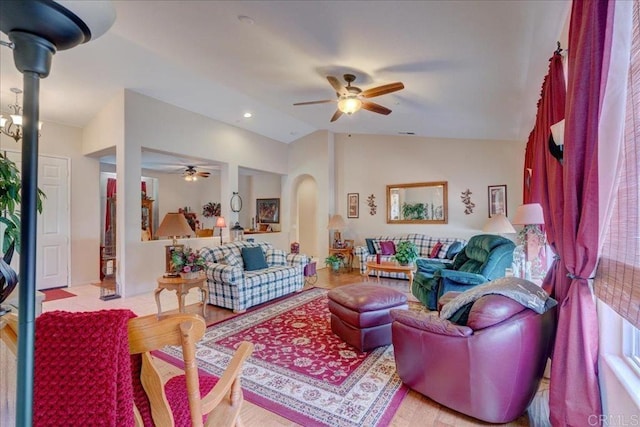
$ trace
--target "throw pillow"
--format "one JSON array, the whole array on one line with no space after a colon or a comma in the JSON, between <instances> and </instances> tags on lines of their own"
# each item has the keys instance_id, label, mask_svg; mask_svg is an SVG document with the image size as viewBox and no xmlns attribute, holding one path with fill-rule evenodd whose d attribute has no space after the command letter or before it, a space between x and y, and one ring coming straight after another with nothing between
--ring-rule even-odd
<instances>
[{"instance_id":1,"label":"throw pillow","mask_svg":"<svg viewBox=\"0 0 640 427\"><path fill-rule=\"evenodd\" d=\"M456 241L449 246L449 248L446 253L445 257L450 260L454 259L455 256L462 250L464 246L462 242L458 241Z\"/></svg>"},{"instance_id":2,"label":"throw pillow","mask_svg":"<svg viewBox=\"0 0 640 427\"><path fill-rule=\"evenodd\" d=\"M243 267L242 260L232 253L230 252L224 256L224 263L230 266L239 267Z\"/></svg>"},{"instance_id":3,"label":"throw pillow","mask_svg":"<svg viewBox=\"0 0 640 427\"><path fill-rule=\"evenodd\" d=\"M429 258L435 258L437 257L439 252L442 247L443 244L439 241L434 246L432 249L430 253Z\"/></svg>"},{"instance_id":4,"label":"throw pillow","mask_svg":"<svg viewBox=\"0 0 640 427\"><path fill-rule=\"evenodd\" d=\"M381 255L395 255L396 251L395 245L393 241L381 241L380 244L381 251Z\"/></svg>"},{"instance_id":5,"label":"throw pillow","mask_svg":"<svg viewBox=\"0 0 640 427\"><path fill-rule=\"evenodd\" d=\"M269 268L268 267L264 254L261 247L244 247L241 252L244 263L245 269L247 271L252 271L257 270Z\"/></svg>"},{"instance_id":6,"label":"throw pillow","mask_svg":"<svg viewBox=\"0 0 640 427\"><path fill-rule=\"evenodd\" d=\"M369 238L365 239L369 254L373 255L376 254L376 249L374 245L374 239Z\"/></svg>"}]
</instances>

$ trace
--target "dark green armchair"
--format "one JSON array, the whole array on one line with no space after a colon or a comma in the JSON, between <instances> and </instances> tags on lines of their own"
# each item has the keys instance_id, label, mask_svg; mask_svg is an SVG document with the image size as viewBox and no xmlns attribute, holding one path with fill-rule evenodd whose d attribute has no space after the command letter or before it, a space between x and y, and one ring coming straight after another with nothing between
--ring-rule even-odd
<instances>
[{"instance_id":1,"label":"dark green armchair","mask_svg":"<svg viewBox=\"0 0 640 427\"><path fill-rule=\"evenodd\" d=\"M456 256L452 263L444 263L425 260L417 260L417 270L412 287L412 294L424 305L431 310L436 310L439 297L449 291L461 292L478 285L504 276L506 268L510 267L512 263L515 244L510 240L500 236L488 234L484 234L471 237L466 247Z\"/></svg>"}]
</instances>

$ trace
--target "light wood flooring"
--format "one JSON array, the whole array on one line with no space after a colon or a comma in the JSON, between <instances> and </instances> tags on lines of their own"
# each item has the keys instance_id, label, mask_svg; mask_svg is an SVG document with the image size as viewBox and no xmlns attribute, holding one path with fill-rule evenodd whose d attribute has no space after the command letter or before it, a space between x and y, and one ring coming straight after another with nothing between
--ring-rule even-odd
<instances>
[{"instance_id":1,"label":"light wood flooring","mask_svg":"<svg viewBox=\"0 0 640 427\"><path fill-rule=\"evenodd\" d=\"M390 425L395 427L414 426L453 427L484 426L488 424L455 412L429 399L414 391L410 391L401 404ZM97 298L99 293L94 286L68 288L68 290L80 296L44 303L44 311L60 309L76 311L103 308L130 308L139 315L154 313L156 308L152 293L131 298L102 301ZM278 426L295 426L299 425L246 401L245 400L241 414L245 426L273 427ZM355 269L351 272L330 273L328 269L319 269L317 281L314 285L307 284L304 288L317 287L329 289L368 280L358 274ZM207 325L223 320L233 315L230 310L208 305L206 315ZM381 279L380 283L406 293L411 301L417 301L411 294L406 280ZM168 312L177 311L177 301L174 293L164 291L162 295L162 307ZM187 311L201 314L201 306L198 302L199 294L196 290L192 290L187 299ZM544 423L534 422L526 414L505 426L525 426L544 425ZM544 379L541 389L532 406L545 406L544 402L535 402L547 394L548 382ZM167 363L162 366L163 374L170 376L175 372L175 368ZM88 298L89 294L94 294L90 302ZM377 279L372 278L368 281L375 282Z\"/></svg>"}]
</instances>

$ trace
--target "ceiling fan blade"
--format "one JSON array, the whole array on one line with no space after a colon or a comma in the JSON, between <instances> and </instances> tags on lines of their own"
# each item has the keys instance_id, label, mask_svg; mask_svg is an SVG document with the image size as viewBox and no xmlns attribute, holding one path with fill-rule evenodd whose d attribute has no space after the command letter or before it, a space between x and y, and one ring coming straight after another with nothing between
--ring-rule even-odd
<instances>
[{"instance_id":1,"label":"ceiling fan blade","mask_svg":"<svg viewBox=\"0 0 640 427\"><path fill-rule=\"evenodd\" d=\"M404 89L404 84L400 82L392 83L376 87L365 90L360 95L365 98L370 98L394 92L400 90Z\"/></svg>"},{"instance_id":2,"label":"ceiling fan blade","mask_svg":"<svg viewBox=\"0 0 640 427\"><path fill-rule=\"evenodd\" d=\"M362 108L363 108L370 111L381 114L386 115L390 114L393 111L383 106L373 102L365 100L362 100Z\"/></svg>"},{"instance_id":3,"label":"ceiling fan blade","mask_svg":"<svg viewBox=\"0 0 640 427\"><path fill-rule=\"evenodd\" d=\"M346 95L349 93L348 92L344 85L342 85L338 79L332 76L327 76L327 79L336 92L340 95Z\"/></svg>"},{"instance_id":4,"label":"ceiling fan blade","mask_svg":"<svg viewBox=\"0 0 640 427\"><path fill-rule=\"evenodd\" d=\"M210 173L208 172L202 172L200 171L195 174L197 175L204 178L208 178L210 175Z\"/></svg>"},{"instance_id":5,"label":"ceiling fan blade","mask_svg":"<svg viewBox=\"0 0 640 427\"><path fill-rule=\"evenodd\" d=\"M317 101L313 101L296 103L293 104L294 106L305 105L317 104L326 103L336 102L336 100L321 100Z\"/></svg>"},{"instance_id":6,"label":"ceiling fan blade","mask_svg":"<svg viewBox=\"0 0 640 427\"><path fill-rule=\"evenodd\" d=\"M331 119L330 122L334 122L335 121L339 118L340 118L343 113L338 108L334 114Z\"/></svg>"}]
</instances>

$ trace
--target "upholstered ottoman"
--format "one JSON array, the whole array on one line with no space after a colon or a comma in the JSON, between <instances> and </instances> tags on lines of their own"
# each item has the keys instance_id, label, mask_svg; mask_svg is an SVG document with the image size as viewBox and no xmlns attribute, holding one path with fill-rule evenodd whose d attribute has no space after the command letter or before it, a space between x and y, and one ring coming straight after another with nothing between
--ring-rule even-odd
<instances>
[{"instance_id":1,"label":"upholstered ottoman","mask_svg":"<svg viewBox=\"0 0 640 427\"><path fill-rule=\"evenodd\" d=\"M401 292L379 285L365 283L348 285L333 289L328 292L329 304L329 309L331 313L331 325L332 331L347 343L363 352L368 351L376 347L391 344L391 329L392 319L388 311L393 308L400 309L408 309L407 296Z\"/></svg>"}]
</instances>

